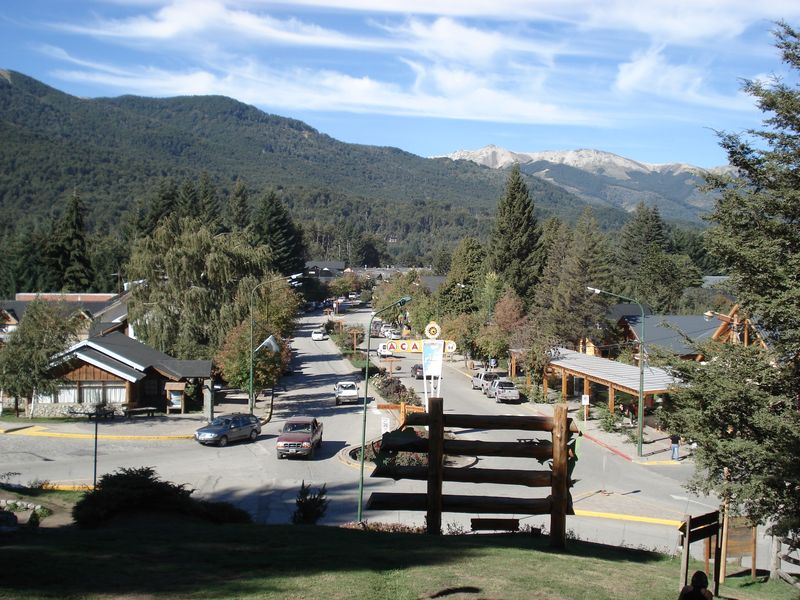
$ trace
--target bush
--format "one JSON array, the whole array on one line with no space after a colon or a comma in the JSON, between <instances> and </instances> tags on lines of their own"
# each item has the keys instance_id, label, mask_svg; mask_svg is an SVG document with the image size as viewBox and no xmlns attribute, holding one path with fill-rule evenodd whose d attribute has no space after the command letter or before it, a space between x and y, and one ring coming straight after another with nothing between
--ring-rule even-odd
<instances>
[{"instance_id":1,"label":"bush","mask_svg":"<svg viewBox=\"0 0 800 600\"><path fill-rule=\"evenodd\" d=\"M197 517L214 522L250 522L249 514L225 503L212 503L195 500L190 497L192 490L183 485L179 485L160 480L150 466L139 468L123 468L101 477L96 488L83 496L72 509L73 517L78 526L84 528L94 528L118 515L139 512L178 513Z\"/></svg>"},{"instance_id":2,"label":"bush","mask_svg":"<svg viewBox=\"0 0 800 600\"><path fill-rule=\"evenodd\" d=\"M601 406L596 407L597 416L600 422L600 427L607 432L614 432L622 420L619 416L612 412L605 406L599 405Z\"/></svg>"},{"instance_id":3,"label":"bush","mask_svg":"<svg viewBox=\"0 0 800 600\"><path fill-rule=\"evenodd\" d=\"M292 516L292 523L297 524L316 524L318 520L324 516L329 502L326 498L326 483L312 493L310 485L306 486L303 480L296 499L296 509Z\"/></svg>"}]
</instances>

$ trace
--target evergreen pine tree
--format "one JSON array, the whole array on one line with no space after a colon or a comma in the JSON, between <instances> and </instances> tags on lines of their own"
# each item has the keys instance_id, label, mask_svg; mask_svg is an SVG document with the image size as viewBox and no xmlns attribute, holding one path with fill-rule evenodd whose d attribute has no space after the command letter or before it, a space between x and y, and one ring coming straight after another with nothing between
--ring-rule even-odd
<instances>
[{"instance_id":1,"label":"evergreen pine tree","mask_svg":"<svg viewBox=\"0 0 800 600\"><path fill-rule=\"evenodd\" d=\"M60 244L63 251L63 263L62 290L70 292L82 292L89 291L94 278L94 274L87 249L84 215L85 209L79 194L75 190L68 201L67 208L60 222Z\"/></svg>"},{"instance_id":2,"label":"evergreen pine tree","mask_svg":"<svg viewBox=\"0 0 800 600\"><path fill-rule=\"evenodd\" d=\"M437 291L438 298L437 303L443 314L458 314L472 312L478 309L477 300L480 294L486 251L477 239L473 237L464 237L453 252L449 271L444 282Z\"/></svg>"},{"instance_id":3,"label":"evergreen pine tree","mask_svg":"<svg viewBox=\"0 0 800 600\"><path fill-rule=\"evenodd\" d=\"M225 216L225 224L230 232L241 231L247 228L250 223L249 193L243 180L237 179L232 192L229 196L227 206L227 210Z\"/></svg>"},{"instance_id":4,"label":"evergreen pine tree","mask_svg":"<svg viewBox=\"0 0 800 600\"><path fill-rule=\"evenodd\" d=\"M617 286L626 295L636 296L635 275L652 246L663 252L668 252L671 246L667 232L667 228L656 207L649 208L642 202L637 205L632 217L622 228L619 235L619 244L616 250L616 258Z\"/></svg>"},{"instance_id":5,"label":"evergreen pine tree","mask_svg":"<svg viewBox=\"0 0 800 600\"><path fill-rule=\"evenodd\" d=\"M175 206L175 211L179 218L189 217L196 218L199 205L199 196L196 188L191 180L186 179L180 187L177 194L177 202Z\"/></svg>"},{"instance_id":6,"label":"evergreen pine tree","mask_svg":"<svg viewBox=\"0 0 800 600\"><path fill-rule=\"evenodd\" d=\"M219 229L220 211L219 201L216 187L208 174L205 170L201 175L197 193L198 199L195 216L208 223L212 231Z\"/></svg>"},{"instance_id":7,"label":"evergreen pine tree","mask_svg":"<svg viewBox=\"0 0 800 600\"><path fill-rule=\"evenodd\" d=\"M540 273L537 267L540 234L528 188L523 179L518 164L514 165L508 177L504 196L499 201L489 249L489 268L497 273L503 285L511 287L526 304L531 301Z\"/></svg>"},{"instance_id":8,"label":"evergreen pine tree","mask_svg":"<svg viewBox=\"0 0 800 600\"><path fill-rule=\"evenodd\" d=\"M272 254L272 269L285 274L302 272L305 266L305 249L302 237L302 232L295 226L283 204L276 193L272 191L262 196L253 219L253 232L256 243L267 246Z\"/></svg>"},{"instance_id":9,"label":"evergreen pine tree","mask_svg":"<svg viewBox=\"0 0 800 600\"><path fill-rule=\"evenodd\" d=\"M174 212L178 212L178 199L179 193L177 184L173 178L166 178L160 181L157 193L148 206L140 223L134 222L134 235L133 239L150 236L161 223L166 216Z\"/></svg>"}]
</instances>

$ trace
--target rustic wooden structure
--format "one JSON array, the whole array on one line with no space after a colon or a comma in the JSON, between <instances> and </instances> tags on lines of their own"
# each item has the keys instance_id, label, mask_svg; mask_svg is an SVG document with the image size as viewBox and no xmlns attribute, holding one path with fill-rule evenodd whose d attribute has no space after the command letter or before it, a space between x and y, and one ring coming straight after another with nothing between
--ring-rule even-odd
<instances>
[{"instance_id":1,"label":"rustic wooden structure","mask_svg":"<svg viewBox=\"0 0 800 600\"><path fill-rule=\"evenodd\" d=\"M405 425L407 415L410 413L416 413L425 412L424 408L420 406L410 405L405 402L401 402L398 404L388 404L382 403L377 405L378 410L387 410L398 411L400 416L400 426Z\"/></svg>"},{"instance_id":2,"label":"rustic wooden structure","mask_svg":"<svg viewBox=\"0 0 800 600\"><path fill-rule=\"evenodd\" d=\"M578 432L577 426L567 416L567 405L556 404L554 417L443 414L443 398L431 397L429 401L428 413L408 414L405 425L428 426L428 439L417 438L400 440L388 437L382 442L381 451L410 451L428 454L428 466L378 466L371 476L427 481L427 493L372 493L367 508L377 510L418 510L427 512L427 533L440 535L442 512L550 515L551 547L564 548L566 540L566 514L572 514L569 492L568 457L569 432ZM545 498L515 498L492 496L442 495L443 481L516 485L532 487L550 487L550 495ZM552 471L533 470L445 467L444 455L521 457L544 460L552 459ZM444 439L444 427L551 432L552 440L482 441ZM477 529L497 524L495 519L487 526L478 519L473 525Z\"/></svg>"},{"instance_id":3,"label":"rustic wooden structure","mask_svg":"<svg viewBox=\"0 0 800 600\"><path fill-rule=\"evenodd\" d=\"M697 541L706 540L705 569L709 573L709 560L711 545L710 539L714 538L714 570L713 579L714 587L713 592L715 596L719 595L720 574L722 562L722 547L720 533L721 529L719 521L720 517L719 511L715 511L694 517L686 515L679 529L681 535L682 553L679 586L679 591L688 584L688 564L690 552L690 544Z\"/></svg>"},{"instance_id":4,"label":"rustic wooden structure","mask_svg":"<svg viewBox=\"0 0 800 600\"><path fill-rule=\"evenodd\" d=\"M735 558L741 559L747 556L751 557L751 577L756 578L756 566L757 528L749 524L746 517L731 517L726 514L723 519L722 550L720 583L724 583L727 572L728 559Z\"/></svg>"}]
</instances>

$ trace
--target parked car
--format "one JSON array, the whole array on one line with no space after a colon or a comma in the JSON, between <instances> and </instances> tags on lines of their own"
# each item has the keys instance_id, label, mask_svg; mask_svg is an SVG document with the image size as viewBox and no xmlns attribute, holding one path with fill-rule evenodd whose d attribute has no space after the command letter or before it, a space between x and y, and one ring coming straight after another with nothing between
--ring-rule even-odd
<instances>
[{"instance_id":1,"label":"parked car","mask_svg":"<svg viewBox=\"0 0 800 600\"><path fill-rule=\"evenodd\" d=\"M411 368L411 375L417 379L423 379L423 368L422 364L414 364ZM426 379L431 379L432 377L429 373Z\"/></svg>"},{"instance_id":2,"label":"parked car","mask_svg":"<svg viewBox=\"0 0 800 600\"><path fill-rule=\"evenodd\" d=\"M323 424L312 416L293 416L286 421L277 440L276 447L277 458L281 459L290 456L303 456L313 459L315 450L321 446L323 437Z\"/></svg>"},{"instance_id":3,"label":"parked car","mask_svg":"<svg viewBox=\"0 0 800 600\"><path fill-rule=\"evenodd\" d=\"M215 444L221 447L227 446L228 442L243 439L256 440L261 431L260 421L254 415L236 413L217 417L205 426L196 430L194 437L200 444Z\"/></svg>"},{"instance_id":4,"label":"parked car","mask_svg":"<svg viewBox=\"0 0 800 600\"><path fill-rule=\"evenodd\" d=\"M496 380L490 388L492 397L494 397L497 403L512 401L517 402L520 400L520 393L516 386L513 382L504 380Z\"/></svg>"},{"instance_id":5,"label":"parked car","mask_svg":"<svg viewBox=\"0 0 800 600\"><path fill-rule=\"evenodd\" d=\"M390 329L385 335L386 338L393 340L397 340L402 339L402 336L399 330L395 329Z\"/></svg>"},{"instance_id":6,"label":"parked car","mask_svg":"<svg viewBox=\"0 0 800 600\"><path fill-rule=\"evenodd\" d=\"M488 386L492 381L498 379L499 375L497 373L489 371L481 371L474 374L471 379L472 389L480 389L485 394Z\"/></svg>"},{"instance_id":7,"label":"parked car","mask_svg":"<svg viewBox=\"0 0 800 600\"><path fill-rule=\"evenodd\" d=\"M358 401L359 397L358 387L356 383L348 381L339 381L334 386L334 392L336 405L346 402Z\"/></svg>"},{"instance_id":8,"label":"parked car","mask_svg":"<svg viewBox=\"0 0 800 600\"><path fill-rule=\"evenodd\" d=\"M388 349L388 345L385 343L380 343L376 351L377 355L381 358L393 357L392 351Z\"/></svg>"},{"instance_id":9,"label":"parked car","mask_svg":"<svg viewBox=\"0 0 800 600\"><path fill-rule=\"evenodd\" d=\"M380 335L384 337L386 337L386 333L394 328L392 323L388 322L383 322L380 327Z\"/></svg>"},{"instance_id":10,"label":"parked car","mask_svg":"<svg viewBox=\"0 0 800 600\"><path fill-rule=\"evenodd\" d=\"M326 338L325 331L322 329L317 329L312 331L311 335L311 339L314 341L321 341L325 339Z\"/></svg>"}]
</instances>

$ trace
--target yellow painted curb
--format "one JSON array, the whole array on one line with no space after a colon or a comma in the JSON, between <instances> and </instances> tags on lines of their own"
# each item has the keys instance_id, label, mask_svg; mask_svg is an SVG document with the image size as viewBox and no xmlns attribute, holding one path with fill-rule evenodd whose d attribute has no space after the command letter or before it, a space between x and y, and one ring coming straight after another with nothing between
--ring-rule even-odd
<instances>
[{"instance_id":1,"label":"yellow painted curb","mask_svg":"<svg viewBox=\"0 0 800 600\"><path fill-rule=\"evenodd\" d=\"M670 460L662 460L660 461L632 461L636 464L645 466L656 465L678 465L682 464L678 461Z\"/></svg>"},{"instance_id":2,"label":"yellow painted curb","mask_svg":"<svg viewBox=\"0 0 800 600\"><path fill-rule=\"evenodd\" d=\"M681 521L648 517L621 514L590 511L575 509L575 515L580 516L600 518L615 520L631 521L662 525L675 527L679 527L682 523Z\"/></svg>"},{"instance_id":3,"label":"yellow painted curb","mask_svg":"<svg viewBox=\"0 0 800 600\"><path fill-rule=\"evenodd\" d=\"M95 439L94 434L52 432L41 427L35 426L24 430L8 432L8 435L12 435L38 437L45 437L75 439ZM99 434L96 438L106 440L173 440L192 439L194 436L190 434L186 435L144 435L140 436Z\"/></svg>"}]
</instances>

